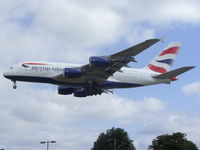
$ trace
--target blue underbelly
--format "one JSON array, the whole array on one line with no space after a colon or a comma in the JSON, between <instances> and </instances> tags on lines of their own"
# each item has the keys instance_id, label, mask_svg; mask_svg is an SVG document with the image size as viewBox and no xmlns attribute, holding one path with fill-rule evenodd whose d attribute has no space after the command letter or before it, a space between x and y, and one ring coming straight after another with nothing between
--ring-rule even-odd
<instances>
[{"instance_id":1,"label":"blue underbelly","mask_svg":"<svg viewBox=\"0 0 200 150\"><path fill-rule=\"evenodd\" d=\"M65 82L57 81L51 78L45 77L39 77L23 76L7 76L5 77L11 80L18 81L31 82L42 83L46 83L58 85L63 85L75 87L86 87L90 85L87 83L69 83ZM143 86L144 85L130 83L118 82L109 81L105 81L103 85L102 84L102 88L106 89L121 88L130 88Z\"/></svg>"}]
</instances>

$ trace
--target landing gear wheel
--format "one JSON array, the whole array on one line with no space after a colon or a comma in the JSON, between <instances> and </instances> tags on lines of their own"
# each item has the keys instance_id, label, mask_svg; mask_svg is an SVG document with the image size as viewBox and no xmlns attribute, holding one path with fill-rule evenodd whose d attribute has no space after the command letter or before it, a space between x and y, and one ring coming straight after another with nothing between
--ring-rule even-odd
<instances>
[{"instance_id":1,"label":"landing gear wheel","mask_svg":"<svg viewBox=\"0 0 200 150\"><path fill-rule=\"evenodd\" d=\"M14 83L13 88L14 89L16 89L17 88L16 81L11 81Z\"/></svg>"},{"instance_id":2,"label":"landing gear wheel","mask_svg":"<svg viewBox=\"0 0 200 150\"><path fill-rule=\"evenodd\" d=\"M17 87L17 85L13 85L13 89L16 89Z\"/></svg>"}]
</instances>

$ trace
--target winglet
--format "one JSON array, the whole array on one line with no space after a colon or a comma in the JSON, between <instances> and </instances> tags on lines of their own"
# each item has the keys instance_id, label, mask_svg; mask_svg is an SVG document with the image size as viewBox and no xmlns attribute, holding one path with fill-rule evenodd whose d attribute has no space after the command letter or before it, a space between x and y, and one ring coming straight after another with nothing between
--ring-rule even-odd
<instances>
[{"instance_id":1,"label":"winglet","mask_svg":"<svg viewBox=\"0 0 200 150\"><path fill-rule=\"evenodd\" d=\"M160 39L161 43L162 42L166 41L164 40L165 38L163 35Z\"/></svg>"}]
</instances>

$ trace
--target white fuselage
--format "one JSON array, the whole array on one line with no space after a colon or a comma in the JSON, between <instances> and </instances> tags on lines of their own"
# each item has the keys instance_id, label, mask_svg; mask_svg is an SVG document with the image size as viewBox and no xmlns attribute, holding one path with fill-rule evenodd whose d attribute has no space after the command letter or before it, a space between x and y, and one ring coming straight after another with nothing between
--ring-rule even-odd
<instances>
[{"instance_id":1,"label":"white fuselage","mask_svg":"<svg viewBox=\"0 0 200 150\"><path fill-rule=\"evenodd\" d=\"M68 86L68 85L76 87L80 87L84 84L87 84L85 79L83 78L85 77L73 78L59 78L58 75L62 75L63 73L63 69L66 68L70 68L79 67L83 65L75 64L60 63L44 62L24 62L22 63L16 64L16 65L12 67L7 71L4 74L5 77L14 81L25 81L30 82L47 83L60 85L64 85ZM145 69L139 69L123 67L120 71L113 74L113 76L109 77L105 83L104 87L105 89L112 88L125 88L143 86L156 84L163 83L170 83L171 79L164 79L161 80L153 78L152 76L159 74Z\"/></svg>"}]
</instances>

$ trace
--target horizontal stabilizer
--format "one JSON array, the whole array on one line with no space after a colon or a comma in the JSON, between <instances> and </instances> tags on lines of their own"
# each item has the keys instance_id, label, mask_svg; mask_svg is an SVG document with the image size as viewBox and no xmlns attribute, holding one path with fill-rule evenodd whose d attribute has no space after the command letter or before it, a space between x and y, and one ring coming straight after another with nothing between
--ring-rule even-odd
<instances>
[{"instance_id":1,"label":"horizontal stabilizer","mask_svg":"<svg viewBox=\"0 0 200 150\"><path fill-rule=\"evenodd\" d=\"M189 67L184 67L171 71L169 71L169 72L154 76L153 77L157 79L169 79L175 77L176 77L181 74L194 68L196 66L187 66Z\"/></svg>"}]
</instances>

